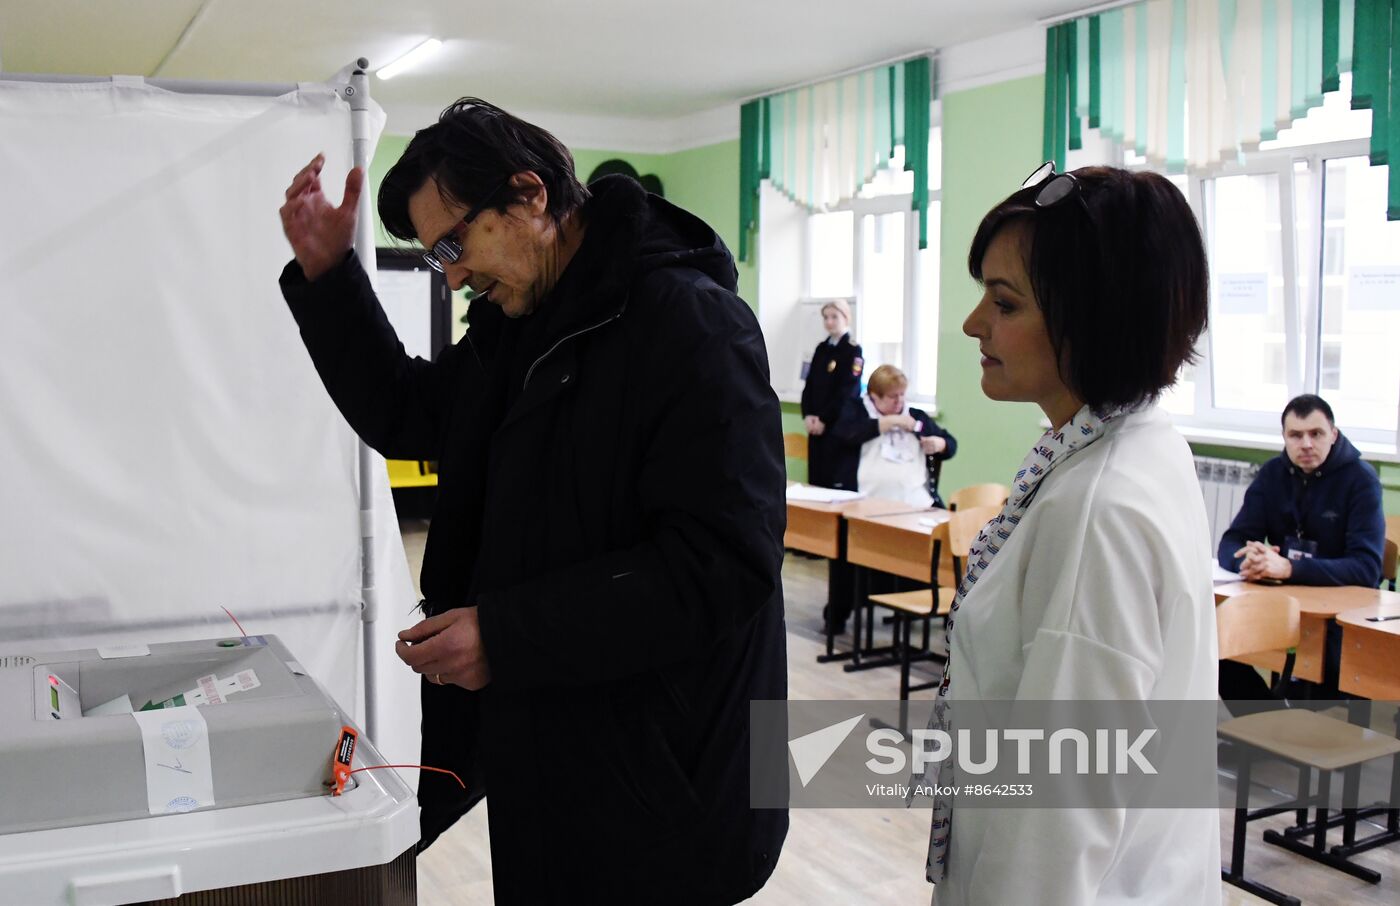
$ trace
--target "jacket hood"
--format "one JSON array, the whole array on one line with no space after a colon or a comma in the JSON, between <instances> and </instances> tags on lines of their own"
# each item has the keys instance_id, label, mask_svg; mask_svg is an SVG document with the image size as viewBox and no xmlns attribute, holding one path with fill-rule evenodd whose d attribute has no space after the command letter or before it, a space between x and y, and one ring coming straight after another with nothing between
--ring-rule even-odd
<instances>
[{"instance_id":1,"label":"jacket hood","mask_svg":"<svg viewBox=\"0 0 1400 906\"><path fill-rule=\"evenodd\" d=\"M662 268L681 266L698 269L728 291L737 290L737 271L731 254L717 233L701 219L657 196L648 194L640 184L626 176L616 175L600 179L590 186L591 198L584 208L585 221L609 239L609 256L619 276L645 273Z\"/></svg>"},{"instance_id":2,"label":"jacket hood","mask_svg":"<svg viewBox=\"0 0 1400 906\"><path fill-rule=\"evenodd\" d=\"M647 195L647 217L651 227L639 249L637 267L640 273L666 267L683 266L699 270L721 287L731 292L737 292L737 269L731 254L723 241L713 229L699 218L657 196Z\"/></svg>"}]
</instances>

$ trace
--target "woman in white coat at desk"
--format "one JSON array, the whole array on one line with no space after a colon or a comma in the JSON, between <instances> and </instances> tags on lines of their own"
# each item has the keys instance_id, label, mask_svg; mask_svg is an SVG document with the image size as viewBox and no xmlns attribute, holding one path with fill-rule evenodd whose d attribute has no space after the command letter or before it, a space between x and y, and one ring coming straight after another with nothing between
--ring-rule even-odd
<instances>
[{"instance_id":1,"label":"woman in white coat at desk","mask_svg":"<svg viewBox=\"0 0 1400 906\"><path fill-rule=\"evenodd\" d=\"M950 659L936 705L935 722L957 712L959 701L1114 700L1142 701L1215 700L1216 650L1208 526L1189 447L1154 402L1188 361L1207 321L1208 270L1200 233L1186 199L1160 174L1094 167L1057 175L1048 163L983 219L970 250L969 270L985 291L962 329L980 345L983 392L993 400L1035 402L1051 424L1014 475L1010 500L977 538L948 625ZM935 800L927 870L937 906L1143 904L1209 906L1221 902L1218 812L1204 808L973 808L942 798Z\"/></svg>"}]
</instances>

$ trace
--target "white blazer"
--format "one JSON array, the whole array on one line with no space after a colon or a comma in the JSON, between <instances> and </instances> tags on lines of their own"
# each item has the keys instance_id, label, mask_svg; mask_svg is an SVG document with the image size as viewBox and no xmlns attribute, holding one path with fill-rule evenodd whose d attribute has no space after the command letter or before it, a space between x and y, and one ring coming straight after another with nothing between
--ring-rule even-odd
<instances>
[{"instance_id":1,"label":"white blazer","mask_svg":"<svg viewBox=\"0 0 1400 906\"><path fill-rule=\"evenodd\" d=\"M1214 700L1217 695L1217 649L1208 524L1190 450L1163 412L1153 407L1111 423L1104 436L1047 475L1024 518L963 603L955 623L950 697L954 700L1122 699L1129 700ZM1062 906L1217 906L1221 901L1219 819L1216 809L962 809L954 811L947 878L935 888L937 906L1003 906L1017 903Z\"/></svg>"}]
</instances>

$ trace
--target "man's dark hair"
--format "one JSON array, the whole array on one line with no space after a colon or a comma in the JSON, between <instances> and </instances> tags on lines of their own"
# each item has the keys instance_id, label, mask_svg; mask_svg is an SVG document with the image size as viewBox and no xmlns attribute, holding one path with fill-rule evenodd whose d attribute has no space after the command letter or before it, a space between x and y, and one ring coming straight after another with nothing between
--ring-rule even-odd
<instances>
[{"instance_id":1,"label":"man's dark hair","mask_svg":"<svg viewBox=\"0 0 1400 906\"><path fill-rule=\"evenodd\" d=\"M531 171L538 175L547 192L547 211L556 224L587 201L589 193L576 177L572 155L554 135L478 98L465 97L443 110L438 122L417 132L404 153L383 178L378 195L379 215L388 233L405 241L417 239L408 211L408 198L433 179L445 203L463 205L473 209L486 202L494 210L504 211L508 205L525 201L529 193L510 186L507 181L518 172Z\"/></svg>"},{"instance_id":2,"label":"man's dark hair","mask_svg":"<svg viewBox=\"0 0 1400 906\"><path fill-rule=\"evenodd\" d=\"M1319 396L1312 394L1302 394L1289 401L1281 415L1281 425L1285 422L1288 415L1292 414L1301 419L1305 418L1316 411L1322 411L1330 426L1335 427L1335 421L1332 409L1328 403Z\"/></svg>"},{"instance_id":3,"label":"man's dark hair","mask_svg":"<svg viewBox=\"0 0 1400 906\"><path fill-rule=\"evenodd\" d=\"M970 274L981 283L983 258L996 235L1013 224L1025 223L1029 240L1023 253L1029 279L1067 386L1095 411L1146 402L1174 383L1182 365L1196 361L1195 344L1207 325L1209 270L1199 227L1182 193L1161 174L1094 166L1073 171L1079 187L1073 195L1043 209L1034 203L1042 185L1021 189L993 208L981 221L967 259Z\"/></svg>"}]
</instances>

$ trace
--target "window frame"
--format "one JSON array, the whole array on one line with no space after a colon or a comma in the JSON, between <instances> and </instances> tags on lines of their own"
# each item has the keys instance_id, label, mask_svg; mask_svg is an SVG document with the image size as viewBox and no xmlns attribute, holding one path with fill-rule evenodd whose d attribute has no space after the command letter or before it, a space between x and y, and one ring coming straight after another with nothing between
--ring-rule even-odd
<instances>
[{"instance_id":1,"label":"window frame","mask_svg":"<svg viewBox=\"0 0 1400 906\"><path fill-rule=\"evenodd\" d=\"M936 411L936 357L932 360L934 396L918 395L913 391L921 385L921 358L914 349L922 318L932 316L936 323L941 307L938 292L934 293L935 304L933 312L922 312L919 305L920 285L918 212L913 209L913 193L853 197L825 210L812 212L807 215L803 235L801 295L798 305L809 306L841 298L851 306L853 321L851 330L855 343L862 343L861 329L866 308L862 303L861 293L864 271L864 240L870 217L901 213L904 217L903 294L901 361L895 364L907 375L910 385L909 401ZM810 222L813 217L843 211L852 212L852 292L850 296L820 297L811 294L812 248ZM930 217L936 209L941 216L941 188L929 191Z\"/></svg>"},{"instance_id":2,"label":"window frame","mask_svg":"<svg viewBox=\"0 0 1400 906\"><path fill-rule=\"evenodd\" d=\"M1326 228L1325 189L1327 161L1369 155L1369 141L1361 138L1257 150L1204 171L1187 171L1187 200L1198 220L1209 257L1213 225L1207 203L1207 183L1218 178L1245 175L1276 175L1281 228L1281 265L1283 272L1285 374L1290 398L1302 393L1321 393L1321 356L1324 339L1323 310ZM1196 366L1192 415L1171 414L1174 422L1190 440L1264 449L1279 449L1278 413L1214 406L1215 325L1213 321L1197 348L1201 358ZM1400 463L1400 404L1397 404L1396 423L1392 430L1338 425L1368 459ZM1301 192L1307 192L1317 222L1302 236L1297 227ZM1161 171L1139 158L1125 165L1131 170ZM1303 267L1308 268L1310 291L1303 297L1299 277ZM1298 163L1306 163L1306 186L1298 186ZM1212 281L1215 278L1214 260L1210 262Z\"/></svg>"}]
</instances>

